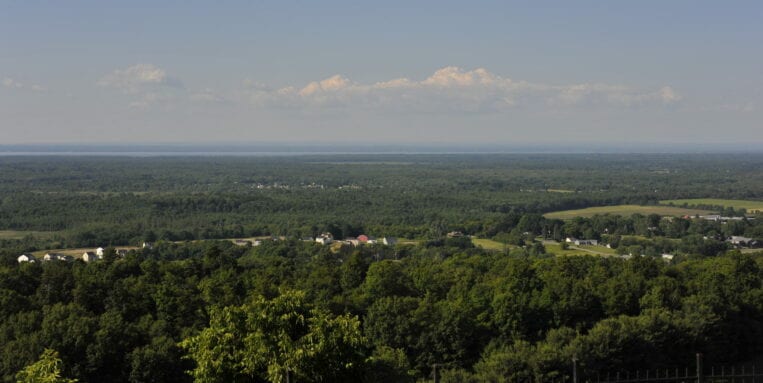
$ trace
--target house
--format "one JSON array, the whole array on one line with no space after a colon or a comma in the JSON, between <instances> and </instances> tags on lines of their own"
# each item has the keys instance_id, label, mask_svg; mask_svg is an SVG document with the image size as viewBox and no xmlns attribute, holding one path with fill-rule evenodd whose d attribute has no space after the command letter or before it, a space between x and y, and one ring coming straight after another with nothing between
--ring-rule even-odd
<instances>
[{"instance_id":1,"label":"house","mask_svg":"<svg viewBox=\"0 0 763 383\"><path fill-rule=\"evenodd\" d=\"M85 252L81 257L84 262L92 262L97 260L102 259L102 256L98 256L95 252Z\"/></svg>"},{"instance_id":2,"label":"house","mask_svg":"<svg viewBox=\"0 0 763 383\"><path fill-rule=\"evenodd\" d=\"M324 232L319 236L315 238L315 241L323 245L329 244L333 242L334 238L332 234L327 232Z\"/></svg>"},{"instance_id":3,"label":"house","mask_svg":"<svg viewBox=\"0 0 763 383\"><path fill-rule=\"evenodd\" d=\"M573 237L567 237L565 240L566 243L575 243L573 242L577 241L577 239Z\"/></svg>"},{"instance_id":4,"label":"house","mask_svg":"<svg viewBox=\"0 0 763 383\"><path fill-rule=\"evenodd\" d=\"M376 244L378 242L376 238L372 236L368 236L368 240L365 242L368 244Z\"/></svg>"},{"instance_id":5,"label":"house","mask_svg":"<svg viewBox=\"0 0 763 383\"><path fill-rule=\"evenodd\" d=\"M64 260L65 260L65 256L63 254L57 253L47 253L43 256L43 260L45 261Z\"/></svg>"},{"instance_id":6,"label":"house","mask_svg":"<svg viewBox=\"0 0 763 383\"><path fill-rule=\"evenodd\" d=\"M674 255L670 254L662 254L661 257L664 260L668 262L672 261L674 257Z\"/></svg>"},{"instance_id":7,"label":"house","mask_svg":"<svg viewBox=\"0 0 763 383\"><path fill-rule=\"evenodd\" d=\"M315 242L318 243L322 245L330 244L332 241L332 239L323 237L317 237L316 239L315 237Z\"/></svg>"},{"instance_id":8,"label":"house","mask_svg":"<svg viewBox=\"0 0 763 383\"><path fill-rule=\"evenodd\" d=\"M96 255L103 258L105 249L102 247L98 247L95 252Z\"/></svg>"},{"instance_id":9,"label":"house","mask_svg":"<svg viewBox=\"0 0 763 383\"><path fill-rule=\"evenodd\" d=\"M28 262L33 263L37 262L37 258L30 254L23 254L18 257L17 258L18 263Z\"/></svg>"},{"instance_id":10,"label":"house","mask_svg":"<svg viewBox=\"0 0 763 383\"><path fill-rule=\"evenodd\" d=\"M574 244L578 246L583 245L590 245L594 246L598 245L598 240L586 239L578 239L574 241Z\"/></svg>"},{"instance_id":11,"label":"house","mask_svg":"<svg viewBox=\"0 0 763 383\"><path fill-rule=\"evenodd\" d=\"M143 242L142 244L142 248L145 249L153 249L153 243L151 242Z\"/></svg>"},{"instance_id":12,"label":"house","mask_svg":"<svg viewBox=\"0 0 763 383\"><path fill-rule=\"evenodd\" d=\"M254 242L253 240L252 246L259 246L263 244L262 240L255 240Z\"/></svg>"},{"instance_id":13,"label":"house","mask_svg":"<svg viewBox=\"0 0 763 383\"><path fill-rule=\"evenodd\" d=\"M745 246L749 244L749 243L753 241L753 238L744 237L740 236L731 236L727 241L735 245L740 246Z\"/></svg>"},{"instance_id":14,"label":"house","mask_svg":"<svg viewBox=\"0 0 763 383\"><path fill-rule=\"evenodd\" d=\"M464 236L462 232L458 231L452 231L446 234L448 235L445 235L449 238L455 238L462 237Z\"/></svg>"},{"instance_id":15,"label":"house","mask_svg":"<svg viewBox=\"0 0 763 383\"><path fill-rule=\"evenodd\" d=\"M356 246L360 245L360 241L357 238L353 237L347 237L343 242L346 244L354 246Z\"/></svg>"},{"instance_id":16,"label":"house","mask_svg":"<svg viewBox=\"0 0 763 383\"><path fill-rule=\"evenodd\" d=\"M383 237L382 242L385 245L389 246L393 246L397 243L397 239L394 237Z\"/></svg>"},{"instance_id":17,"label":"house","mask_svg":"<svg viewBox=\"0 0 763 383\"><path fill-rule=\"evenodd\" d=\"M116 249L115 252L115 254L119 257L123 258L127 255L128 251L127 249Z\"/></svg>"},{"instance_id":18,"label":"house","mask_svg":"<svg viewBox=\"0 0 763 383\"><path fill-rule=\"evenodd\" d=\"M366 235L362 234L357 237L357 241L361 243L367 243L369 239L370 238Z\"/></svg>"}]
</instances>

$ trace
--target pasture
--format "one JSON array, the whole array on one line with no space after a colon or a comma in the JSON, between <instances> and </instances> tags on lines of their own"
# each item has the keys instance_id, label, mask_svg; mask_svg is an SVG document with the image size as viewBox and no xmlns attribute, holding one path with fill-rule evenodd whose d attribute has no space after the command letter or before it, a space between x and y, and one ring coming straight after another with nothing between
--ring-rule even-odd
<instances>
[{"instance_id":1,"label":"pasture","mask_svg":"<svg viewBox=\"0 0 763 383\"><path fill-rule=\"evenodd\" d=\"M728 199L700 198L702 199L682 199L666 200L660 201L660 204L678 206L717 206L730 207L736 209L744 208L749 213L758 213L763 212L763 201L738 200Z\"/></svg>"},{"instance_id":2,"label":"pasture","mask_svg":"<svg viewBox=\"0 0 763 383\"><path fill-rule=\"evenodd\" d=\"M663 216L668 216L701 215L714 213L712 211L706 210L660 205L649 206L633 205L617 205L613 206L603 206L572 210L559 211L543 214L546 218L567 220L577 217L591 217L595 215L611 214L614 215L628 216L634 214L641 214L643 215L656 214Z\"/></svg>"}]
</instances>

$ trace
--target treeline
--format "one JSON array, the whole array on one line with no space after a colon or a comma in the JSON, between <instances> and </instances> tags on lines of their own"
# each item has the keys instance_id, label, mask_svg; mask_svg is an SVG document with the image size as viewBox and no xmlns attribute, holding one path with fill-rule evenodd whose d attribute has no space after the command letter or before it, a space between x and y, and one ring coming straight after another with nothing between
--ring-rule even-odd
<instances>
[{"instance_id":1,"label":"treeline","mask_svg":"<svg viewBox=\"0 0 763 383\"><path fill-rule=\"evenodd\" d=\"M240 237L273 234L294 236L309 235L327 225L361 227L362 231L407 238L424 236L437 221L449 226L470 225L501 219L508 213L536 213L601 205L630 204L655 204L662 199L710 197L761 199L763 156L755 154L727 155L494 155L384 155L192 158L48 157L0 157L0 230L56 232L61 246L131 245L149 232L164 240L183 240ZM475 234L491 229L468 229Z\"/></svg>"},{"instance_id":2,"label":"treeline","mask_svg":"<svg viewBox=\"0 0 763 383\"><path fill-rule=\"evenodd\" d=\"M293 381L411 382L428 377L436 363L446 382L489 382L520 378L549 379L569 373L570 360L575 355L586 373L608 369L665 368L688 362L695 352L704 352L711 362L739 361L763 353L763 256L731 253L715 257L700 257L673 265L654 258L553 257L528 247L508 255L475 249L467 239L432 240L420 245L346 247L336 248L298 241L268 241L257 247L240 247L227 242L160 243L153 249L134 251L121 260L110 253L102 262L50 262L18 265L7 255L0 269L0 369L3 381L13 382L17 373L37 360L46 348L59 352L62 375L85 382L235 382L283 381L288 371Z\"/></svg>"}]
</instances>

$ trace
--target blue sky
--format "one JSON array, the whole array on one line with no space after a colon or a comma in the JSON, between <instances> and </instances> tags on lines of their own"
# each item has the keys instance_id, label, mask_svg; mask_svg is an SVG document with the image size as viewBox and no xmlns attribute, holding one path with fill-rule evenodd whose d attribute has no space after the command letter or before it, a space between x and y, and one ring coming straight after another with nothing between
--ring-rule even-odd
<instances>
[{"instance_id":1,"label":"blue sky","mask_svg":"<svg viewBox=\"0 0 763 383\"><path fill-rule=\"evenodd\" d=\"M763 3L734 1L574 1L487 2L413 1L360 2L356 1L199 2L195 1L6 1L0 4L0 132L5 143L74 142L285 142L544 143L615 143L630 142L763 143Z\"/></svg>"}]
</instances>

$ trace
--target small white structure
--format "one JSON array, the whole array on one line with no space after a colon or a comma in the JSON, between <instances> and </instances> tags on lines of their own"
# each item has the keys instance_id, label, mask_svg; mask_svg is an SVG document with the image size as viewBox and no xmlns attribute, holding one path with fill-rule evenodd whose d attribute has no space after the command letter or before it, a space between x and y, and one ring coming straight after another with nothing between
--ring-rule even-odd
<instances>
[{"instance_id":1,"label":"small white structure","mask_svg":"<svg viewBox=\"0 0 763 383\"><path fill-rule=\"evenodd\" d=\"M334 239L332 234L328 232L324 232L319 236L315 238L315 241L320 244L324 245L332 243Z\"/></svg>"},{"instance_id":2,"label":"small white structure","mask_svg":"<svg viewBox=\"0 0 763 383\"><path fill-rule=\"evenodd\" d=\"M263 244L262 240L254 240L252 244L252 246L259 246Z\"/></svg>"},{"instance_id":3,"label":"small white structure","mask_svg":"<svg viewBox=\"0 0 763 383\"><path fill-rule=\"evenodd\" d=\"M588 239L579 239L572 237L567 237L564 242L571 243L578 246L583 245L598 245L598 240Z\"/></svg>"},{"instance_id":4,"label":"small white structure","mask_svg":"<svg viewBox=\"0 0 763 383\"><path fill-rule=\"evenodd\" d=\"M145 249L153 249L153 244L150 242L143 242L142 244L142 248Z\"/></svg>"},{"instance_id":5,"label":"small white structure","mask_svg":"<svg viewBox=\"0 0 763 383\"><path fill-rule=\"evenodd\" d=\"M393 246L397 243L397 239L393 237L383 237L382 242L385 245L389 246Z\"/></svg>"},{"instance_id":6,"label":"small white structure","mask_svg":"<svg viewBox=\"0 0 763 383\"><path fill-rule=\"evenodd\" d=\"M100 256L98 257L103 257L105 249L102 247L98 247L95 251L95 255Z\"/></svg>"},{"instance_id":7,"label":"small white structure","mask_svg":"<svg viewBox=\"0 0 763 383\"><path fill-rule=\"evenodd\" d=\"M664 260L668 262L672 261L674 257L674 255L670 254L662 254L661 257Z\"/></svg>"},{"instance_id":8,"label":"small white structure","mask_svg":"<svg viewBox=\"0 0 763 383\"><path fill-rule=\"evenodd\" d=\"M354 237L349 237L342 241L346 244L351 245L356 247L360 245L361 241Z\"/></svg>"},{"instance_id":9,"label":"small white structure","mask_svg":"<svg viewBox=\"0 0 763 383\"><path fill-rule=\"evenodd\" d=\"M735 245L746 245L750 242L753 241L753 238L744 237L740 236L732 236L727 240L731 243Z\"/></svg>"},{"instance_id":10,"label":"small white structure","mask_svg":"<svg viewBox=\"0 0 763 383\"><path fill-rule=\"evenodd\" d=\"M116 249L115 251L115 255L119 257L123 258L127 255L128 251L127 249Z\"/></svg>"},{"instance_id":11,"label":"small white structure","mask_svg":"<svg viewBox=\"0 0 763 383\"><path fill-rule=\"evenodd\" d=\"M33 263L37 262L37 258L30 254L23 254L16 258L18 263L28 262Z\"/></svg>"},{"instance_id":12,"label":"small white structure","mask_svg":"<svg viewBox=\"0 0 763 383\"><path fill-rule=\"evenodd\" d=\"M65 260L65 258L63 254L57 253L47 253L43 256L43 260L46 261Z\"/></svg>"},{"instance_id":13,"label":"small white structure","mask_svg":"<svg viewBox=\"0 0 763 383\"><path fill-rule=\"evenodd\" d=\"M85 262L92 262L100 259L103 257L99 257L95 252L85 252L82 256L82 260Z\"/></svg>"}]
</instances>

